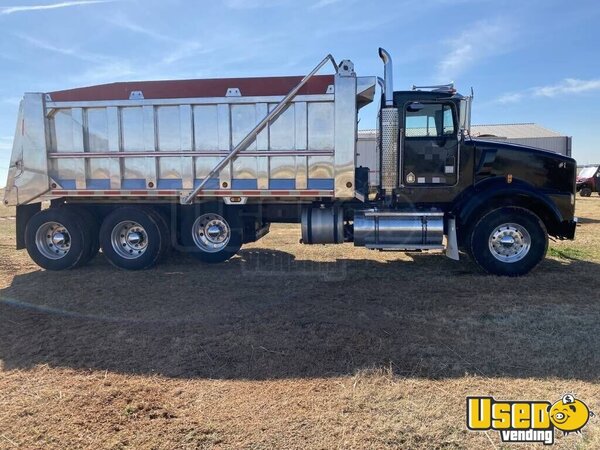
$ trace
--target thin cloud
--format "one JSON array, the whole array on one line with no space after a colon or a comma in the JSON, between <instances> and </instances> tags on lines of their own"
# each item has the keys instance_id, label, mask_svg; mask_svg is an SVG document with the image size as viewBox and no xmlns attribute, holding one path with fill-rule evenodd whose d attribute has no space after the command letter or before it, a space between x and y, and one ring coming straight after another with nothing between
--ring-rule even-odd
<instances>
[{"instance_id":1,"label":"thin cloud","mask_svg":"<svg viewBox=\"0 0 600 450\"><path fill-rule=\"evenodd\" d=\"M12 149L12 146L13 136L1 136L0 139L0 151L6 151Z\"/></svg>"},{"instance_id":2,"label":"thin cloud","mask_svg":"<svg viewBox=\"0 0 600 450\"><path fill-rule=\"evenodd\" d=\"M397 17L394 15L386 15L379 18L360 21L351 23L342 21L333 22L326 27L320 29L315 32L315 36L321 38L332 35L335 35L343 33L365 33L373 30L378 29L387 24L397 21Z\"/></svg>"},{"instance_id":3,"label":"thin cloud","mask_svg":"<svg viewBox=\"0 0 600 450\"><path fill-rule=\"evenodd\" d=\"M509 24L501 20L492 21L482 20L469 27L458 36L445 42L449 50L445 56L438 65L438 78L442 80L453 80L460 74L472 67L476 62L488 57L500 54L506 52L509 48L510 41L515 39L515 33Z\"/></svg>"},{"instance_id":4,"label":"thin cloud","mask_svg":"<svg viewBox=\"0 0 600 450\"><path fill-rule=\"evenodd\" d=\"M162 62L166 64L171 64L181 60L195 56L201 53L210 53L212 50L203 50L202 45L197 42L190 42L188 43L184 43L180 45L163 58Z\"/></svg>"},{"instance_id":5,"label":"thin cloud","mask_svg":"<svg viewBox=\"0 0 600 450\"><path fill-rule=\"evenodd\" d=\"M108 21L111 24L131 32L147 36L159 41L180 43L182 42L181 40L165 35L154 30L153 29L144 27L138 24L133 22L123 15L119 14Z\"/></svg>"},{"instance_id":6,"label":"thin cloud","mask_svg":"<svg viewBox=\"0 0 600 450\"><path fill-rule=\"evenodd\" d=\"M600 90L600 79L584 80L571 78L567 78L558 84L547 86L533 88L533 93L535 96L550 97L566 94L580 93L590 91Z\"/></svg>"},{"instance_id":7,"label":"thin cloud","mask_svg":"<svg viewBox=\"0 0 600 450\"><path fill-rule=\"evenodd\" d=\"M600 91L600 78L587 80L572 78L567 78L553 85L540 86L527 89L517 92L512 92L504 94L497 98L495 102L503 104L517 103L523 100L527 99L544 97L550 98L572 94L578 94L586 92Z\"/></svg>"},{"instance_id":8,"label":"thin cloud","mask_svg":"<svg viewBox=\"0 0 600 450\"><path fill-rule=\"evenodd\" d=\"M69 77L69 79L77 84L83 83L87 84L110 80L122 80L137 73L131 63L120 58L89 52L79 48L61 47L44 40L39 39L23 34L14 34L32 47L45 51L68 57L85 62L87 67L82 77Z\"/></svg>"},{"instance_id":9,"label":"thin cloud","mask_svg":"<svg viewBox=\"0 0 600 450\"><path fill-rule=\"evenodd\" d=\"M126 61L115 60L110 62L99 64L84 71L83 73L69 77L69 82L77 85L82 84L91 84L107 82L122 81L130 78L139 76L141 73L138 67Z\"/></svg>"},{"instance_id":10,"label":"thin cloud","mask_svg":"<svg viewBox=\"0 0 600 450\"><path fill-rule=\"evenodd\" d=\"M203 53L210 53L212 50L204 48L198 41L178 39L158 32L153 29L144 27L131 21L126 17L122 15L118 15L108 21L110 24L131 32L152 38L160 42L169 43L170 52L161 59L162 63L167 64L171 64L184 59Z\"/></svg>"},{"instance_id":11,"label":"thin cloud","mask_svg":"<svg viewBox=\"0 0 600 450\"><path fill-rule=\"evenodd\" d=\"M281 6L290 2L287 0L225 0L224 3L228 8L233 9L250 9L265 8L270 7Z\"/></svg>"},{"instance_id":12,"label":"thin cloud","mask_svg":"<svg viewBox=\"0 0 600 450\"><path fill-rule=\"evenodd\" d=\"M34 47L39 49L48 51L68 56L74 56L81 59L81 54L72 49L66 48L58 47L48 42L44 41L22 34L16 34L16 36L29 44Z\"/></svg>"},{"instance_id":13,"label":"thin cloud","mask_svg":"<svg viewBox=\"0 0 600 450\"><path fill-rule=\"evenodd\" d=\"M10 6L0 7L0 15L7 15L15 13L24 12L48 10L64 8L68 7L81 6L114 2L115 0L78 0L76 1L67 1L63 2L40 5L16 6Z\"/></svg>"},{"instance_id":14,"label":"thin cloud","mask_svg":"<svg viewBox=\"0 0 600 450\"><path fill-rule=\"evenodd\" d=\"M18 106L19 105L22 98L20 97L5 97L0 100L0 103L6 105L14 106ZM0 141L1 141L8 138L5 136L0 136Z\"/></svg>"},{"instance_id":15,"label":"thin cloud","mask_svg":"<svg viewBox=\"0 0 600 450\"><path fill-rule=\"evenodd\" d=\"M506 93L497 98L497 103L505 104L516 103L520 101L524 98L524 94L522 93Z\"/></svg>"},{"instance_id":16,"label":"thin cloud","mask_svg":"<svg viewBox=\"0 0 600 450\"><path fill-rule=\"evenodd\" d=\"M87 52L77 48L72 48L60 47L43 40L37 39L33 37L19 33L14 35L29 44L31 46L43 50L78 59L83 61L95 63L102 62L107 62L113 60L110 57L99 54Z\"/></svg>"},{"instance_id":17,"label":"thin cloud","mask_svg":"<svg viewBox=\"0 0 600 450\"><path fill-rule=\"evenodd\" d=\"M319 0L310 7L310 9L318 9L326 7L335 4L340 3L341 0Z\"/></svg>"},{"instance_id":18,"label":"thin cloud","mask_svg":"<svg viewBox=\"0 0 600 450\"><path fill-rule=\"evenodd\" d=\"M231 9L240 10L256 9L278 7L287 5L293 3L291 0L224 0L225 6ZM317 0L308 7L310 9L321 9L332 5L341 3L343 1L347 4L351 3L355 3L356 0L321 0Z\"/></svg>"}]
</instances>

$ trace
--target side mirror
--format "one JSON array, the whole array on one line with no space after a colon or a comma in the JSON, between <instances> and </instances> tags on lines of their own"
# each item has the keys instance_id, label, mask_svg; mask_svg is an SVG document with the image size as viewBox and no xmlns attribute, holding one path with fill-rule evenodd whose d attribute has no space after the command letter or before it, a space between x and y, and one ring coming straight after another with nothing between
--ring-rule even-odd
<instances>
[{"instance_id":1,"label":"side mirror","mask_svg":"<svg viewBox=\"0 0 600 450\"><path fill-rule=\"evenodd\" d=\"M471 112L471 106L473 98L473 92L471 92L471 96L463 97L460 102L459 113L459 123L458 125L460 129L465 131L470 132Z\"/></svg>"},{"instance_id":2,"label":"side mirror","mask_svg":"<svg viewBox=\"0 0 600 450\"><path fill-rule=\"evenodd\" d=\"M424 107L425 106L421 103L417 102L413 102L409 104L406 109L409 112L416 112L421 111Z\"/></svg>"}]
</instances>

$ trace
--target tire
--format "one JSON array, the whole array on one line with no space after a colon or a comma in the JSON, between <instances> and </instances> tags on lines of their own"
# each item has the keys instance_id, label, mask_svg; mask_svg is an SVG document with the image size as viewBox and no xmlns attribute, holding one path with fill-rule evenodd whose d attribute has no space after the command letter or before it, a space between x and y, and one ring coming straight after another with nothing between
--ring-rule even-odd
<instances>
[{"instance_id":1,"label":"tire","mask_svg":"<svg viewBox=\"0 0 600 450\"><path fill-rule=\"evenodd\" d=\"M521 276L527 274L533 269L544 259L548 246L548 237L546 229L540 218L527 209L516 207L503 207L493 210L481 216L474 226L469 237L469 253L477 264L488 273L503 276Z\"/></svg>"},{"instance_id":2,"label":"tire","mask_svg":"<svg viewBox=\"0 0 600 450\"><path fill-rule=\"evenodd\" d=\"M177 231L172 229L170 222L170 217L162 210L158 210L150 207L150 213L154 215L160 226L163 234L165 236L168 238L160 256L159 260L163 260L167 258L173 247L173 239L176 239Z\"/></svg>"},{"instance_id":3,"label":"tire","mask_svg":"<svg viewBox=\"0 0 600 450\"><path fill-rule=\"evenodd\" d=\"M96 257L100 249L99 236L99 230L100 226L98 218L87 207L80 205L67 204L62 207L65 208L79 216L83 221L85 227L89 230L91 241L88 254L86 255L82 264L86 264Z\"/></svg>"},{"instance_id":4,"label":"tire","mask_svg":"<svg viewBox=\"0 0 600 450\"><path fill-rule=\"evenodd\" d=\"M91 251L92 241L91 233L81 217L66 208L50 208L36 213L27 223L25 233L25 242L28 253L34 262L42 268L55 271L75 268L84 264Z\"/></svg>"},{"instance_id":5,"label":"tire","mask_svg":"<svg viewBox=\"0 0 600 450\"><path fill-rule=\"evenodd\" d=\"M592 192L590 188L586 187L585 187L580 190L580 196L583 197L590 197Z\"/></svg>"},{"instance_id":6,"label":"tire","mask_svg":"<svg viewBox=\"0 0 600 450\"><path fill-rule=\"evenodd\" d=\"M160 215L150 207L124 206L113 210L104 220L100 229L100 243L103 253L111 264L119 268L129 270L143 270L152 267L160 261L166 253L170 246L170 237L169 230Z\"/></svg>"},{"instance_id":7,"label":"tire","mask_svg":"<svg viewBox=\"0 0 600 450\"><path fill-rule=\"evenodd\" d=\"M211 204L194 211L186 211L182 218L181 240L185 248L196 258L206 263L219 263L227 260L234 256L241 248L243 241L243 223L239 216L238 210L234 208L229 208ZM208 230L211 225L219 229L211 239L208 234Z\"/></svg>"}]
</instances>

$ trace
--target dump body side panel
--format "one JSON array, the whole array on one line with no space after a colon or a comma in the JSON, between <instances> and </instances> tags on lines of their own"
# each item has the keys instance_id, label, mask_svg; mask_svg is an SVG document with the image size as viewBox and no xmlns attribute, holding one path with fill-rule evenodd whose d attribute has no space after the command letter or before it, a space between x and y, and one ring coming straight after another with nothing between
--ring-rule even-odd
<instances>
[{"instance_id":1,"label":"dump body side panel","mask_svg":"<svg viewBox=\"0 0 600 450\"><path fill-rule=\"evenodd\" d=\"M178 198L194 189L211 171L284 96L279 95L245 96L242 89L229 85L228 95L220 97L172 98L145 98L143 91L126 99L90 100L91 90L79 92L86 100L74 100L78 90L26 96L25 128L35 130L36 139L23 142L22 147L36 156L36 171L46 174L35 194L50 198L75 196L83 197L131 199L148 197L163 199ZM309 87L308 93L296 96L288 108L257 135L254 142L221 170L200 193L198 197L299 198L308 199L325 198L354 199L354 181L357 103L367 104L374 93L375 79L371 77L358 79L353 76L324 77L334 83L326 86L322 81ZM16 198L13 194L8 200L14 204L30 201L34 196ZM101 98L110 97L111 90L101 88ZM154 84L153 89L164 97L164 89ZM27 111L35 111L35 121L29 119ZM55 101L54 97L71 101ZM323 87L321 94L313 92Z\"/></svg>"},{"instance_id":2,"label":"dump body side panel","mask_svg":"<svg viewBox=\"0 0 600 450\"><path fill-rule=\"evenodd\" d=\"M166 100L113 102L107 107L93 102L79 103L53 103L54 111L49 121L51 140L49 156L51 175L63 190L190 190L201 182L207 175L278 101L278 97L230 97L226 98L189 99L186 103ZM206 189L201 195L218 195L220 189L249 191L278 189L293 190L317 189L333 190L334 168L334 109L333 94L299 96L278 119L261 132L247 150L222 170L218 178L209 181Z\"/></svg>"},{"instance_id":3,"label":"dump body side panel","mask_svg":"<svg viewBox=\"0 0 600 450\"><path fill-rule=\"evenodd\" d=\"M11 205L24 204L34 201L49 190L47 147L46 120L44 114L44 96L40 94L25 94L20 104L15 133L4 199L4 205Z\"/></svg>"}]
</instances>

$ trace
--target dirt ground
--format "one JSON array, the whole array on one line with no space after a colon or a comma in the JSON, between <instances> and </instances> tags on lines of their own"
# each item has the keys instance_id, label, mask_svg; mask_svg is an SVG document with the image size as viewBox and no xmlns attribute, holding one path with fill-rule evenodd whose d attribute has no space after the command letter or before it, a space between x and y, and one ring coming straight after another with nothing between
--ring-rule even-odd
<instances>
[{"instance_id":1,"label":"dirt ground","mask_svg":"<svg viewBox=\"0 0 600 450\"><path fill-rule=\"evenodd\" d=\"M469 432L466 428L466 395L492 395L498 399L558 400L564 393L573 392L600 416L600 198L578 199L577 211L582 220L576 241L552 243L547 259L529 276L513 280L481 274L469 261L454 262L438 254L374 252L347 244L336 246L301 246L297 226L275 226L263 240L244 247L239 256L222 265L206 266L176 252L158 268L143 273L118 272L100 254L89 266L70 272L52 273L39 270L23 251L14 250L14 219L0 217L0 397L0 448L105 449L254 449L507 448L497 432ZM600 417L594 417L580 435L556 436L556 448L600 449ZM3 217L15 212L0 208ZM518 444L509 448L529 448L534 446Z\"/></svg>"}]
</instances>

